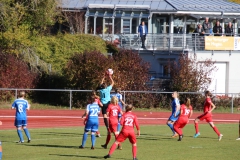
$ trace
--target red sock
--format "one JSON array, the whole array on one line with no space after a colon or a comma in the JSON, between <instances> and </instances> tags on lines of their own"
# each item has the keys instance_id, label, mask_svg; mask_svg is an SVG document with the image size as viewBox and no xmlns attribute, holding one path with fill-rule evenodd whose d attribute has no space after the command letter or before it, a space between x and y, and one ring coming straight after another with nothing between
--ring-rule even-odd
<instances>
[{"instance_id":1,"label":"red sock","mask_svg":"<svg viewBox=\"0 0 240 160\"><path fill-rule=\"evenodd\" d=\"M132 150L133 158L136 158L137 152L137 146L132 146Z\"/></svg>"},{"instance_id":2,"label":"red sock","mask_svg":"<svg viewBox=\"0 0 240 160\"><path fill-rule=\"evenodd\" d=\"M220 132L218 130L216 126L214 126L213 129L217 134L219 136L220 136Z\"/></svg>"},{"instance_id":3,"label":"red sock","mask_svg":"<svg viewBox=\"0 0 240 160\"><path fill-rule=\"evenodd\" d=\"M105 145L108 145L109 141L110 143L111 138L111 134L108 134L107 137Z\"/></svg>"},{"instance_id":4,"label":"red sock","mask_svg":"<svg viewBox=\"0 0 240 160\"><path fill-rule=\"evenodd\" d=\"M117 146L116 142L115 144L114 142L109 151L109 155L113 155L112 154L115 150Z\"/></svg>"},{"instance_id":5,"label":"red sock","mask_svg":"<svg viewBox=\"0 0 240 160\"><path fill-rule=\"evenodd\" d=\"M182 132L180 128L176 127L174 127L175 133L176 131L178 135L182 135Z\"/></svg>"},{"instance_id":6,"label":"red sock","mask_svg":"<svg viewBox=\"0 0 240 160\"><path fill-rule=\"evenodd\" d=\"M198 124L199 123L195 123L195 126L196 134L199 133Z\"/></svg>"}]
</instances>

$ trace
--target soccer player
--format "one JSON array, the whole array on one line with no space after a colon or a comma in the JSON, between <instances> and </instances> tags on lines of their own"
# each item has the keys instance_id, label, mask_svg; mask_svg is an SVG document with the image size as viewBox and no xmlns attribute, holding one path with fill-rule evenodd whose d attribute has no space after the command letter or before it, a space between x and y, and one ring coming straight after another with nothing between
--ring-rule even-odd
<instances>
[{"instance_id":1,"label":"soccer player","mask_svg":"<svg viewBox=\"0 0 240 160\"><path fill-rule=\"evenodd\" d=\"M137 160L136 156L137 152L137 142L136 137L134 131L134 126L136 126L137 130L137 135L140 136L140 130L136 115L132 113L133 106L131 105L126 105L126 111L123 115L121 119L122 130L121 131L116 140L111 147L109 152L108 155L104 156L105 159L110 158L113 153L118 145L119 143L124 142L127 137L132 144L132 148L133 160Z\"/></svg>"},{"instance_id":2,"label":"soccer player","mask_svg":"<svg viewBox=\"0 0 240 160\"><path fill-rule=\"evenodd\" d=\"M111 133L114 133L115 139L116 139L119 134L118 129L117 131L118 123L118 115L123 113L122 112L122 111L119 105L118 104L118 98L115 96L114 96L111 98L111 102L108 107L106 113L107 111L107 115L109 118L109 129L108 134L106 139L106 143L103 145L101 146L106 149L111 139ZM118 149L122 149L120 143L118 146Z\"/></svg>"},{"instance_id":3,"label":"soccer player","mask_svg":"<svg viewBox=\"0 0 240 160\"><path fill-rule=\"evenodd\" d=\"M111 91L114 84L114 82L111 75L108 75L111 82L111 83L108 87L106 83L104 83L105 77L105 76L103 77L101 82L100 85L100 91L99 89L100 95L100 99L103 105L102 110L102 114L104 119L104 123L108 131L109 126L107 117L106 112L107 109L111 99L110 94Z\"/></svg>"},{"instance_id":4,"label":"soccer player","mask_svg":"<svg viewBox=\"0 0 240 160\"><path fill-rule=\"evenodd\" d=\"M95 134L98 130L99 123L98 116L100 112L100 108L97 102L95 102L95 98L96 97L92 96L92 104L88 104L86 110L86 118L85 124L86 122L84 132L82 140L82 145L78 147L82 149L85 147L85 146L88 135L88 132L91 131L91 140L92 144L91 149L94 149L96 139Z\"/></svg>"},{"instance_id":5,"label":"soccer player","mask_svg":"<svg viewBox=\"0 0 240 160\"><path fill-rule=\"evenodd\" d=\"M20 138L19 143L23 143L24 141L21 129L23 128L24 131L28 139L28 144L31 141L30 134L27 128L27 110L30 110L30 105L27 100L24 99L25 95L25 92L23 91L22 90L19 94L19 98L14 101L12 105L12 109L16 109L15 120L15 125L17 129L17 131L19 138Z\"/></svg>"},{"instance_id":6,"label":"soccer player","mask_svg":"<svg viewBox=\"0 0 240 160\"><path fill-rule=\"evenodd\" d=\"M115 93L113 93L112 92L111 97L116 96L118 99L118 105L120 106L121 110L123 110L123 106L125 105L124 101L122 99L122 94L120 93L121 89L120 88L116 88L115 91ZM121 116L123 114L119 113L118 118L118 123L117 130L119 133L121 126L120 124Z\"/></svg>"},{"instance_id":7,"label":"soccer player","mask_svg":"<svg viewBox=\"0 0 240 160\"><path fill-rule=\"evenodd\" d=\"M206 101L205 99L204 108L204 114L201 115L196 118L194 122L195 123L195 127L196 133L194 136L194 138L197 138L200 134L198 126L198 122L201 121L206 120L213 129L218 136L218 140L220 141L221 140L223 135L219 132L217 128L214 124L212 120L212 112L216 107L212 102L210 97L212 96L210 92L211 91L205 91Z\"/></svg>"},{"instance_id":8,"label":"soccer player","mask_svg":"<svg viewBox=\"0 0 240 160\"><path fill-rule=\"evenodd\" d=\"M93 100L101 107L103 107L103 105L100 100L100 98L97 94L96 91L92 91L90 99L89 98L89 103L91 103L91 101L92 97L96 98ZM87 119L86 119L86 110L85 112L82 116L82 118L85 118L84 120L84 124L85 124ZM96 131L96 137L101 137L100 132L98 131Z\"/></svg>"},{"instance_id":9,"label":"soccer player","mask_svg":"<svg viewBox=\"0 0 240 160\"><path fill-rule=\"evenodd\" d=\"M174 98L174 100L173 100L171 105L172 107L172 113L168 120L166 124L169 126L173 133L172 138L173 136L173 138L178 136L178 135L174 130L173 125L175 122L176 121L177 121L179 113L180 105L178 97L178 91L177 93L176 91L172 93L172 98Z\"/></svg>"},{"instance_id":10,"label":"soccer player","mask_svg":"<svg viewBox=\"0 0 240 160\"><path fill-rule=\"evenodd\" d=\"M191 99L187 98L185 99L185 103L181 105L180 110L179 118L178 119L174 124L174 128L175 132L179 135L179 137L178 141L181 141L183 137L182 128L184 128L185 125L189 122L189 118L192 116L193 112L190 100Z\"/></svg>"}]
</instances>

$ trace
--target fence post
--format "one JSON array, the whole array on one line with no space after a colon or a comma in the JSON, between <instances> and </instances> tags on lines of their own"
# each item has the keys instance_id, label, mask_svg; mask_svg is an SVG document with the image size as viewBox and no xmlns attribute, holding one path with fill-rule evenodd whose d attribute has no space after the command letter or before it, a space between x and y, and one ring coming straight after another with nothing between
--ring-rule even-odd
<instances>
[{"instance_id":1,"label":"fence post","mask_svg":"<svg viewBox=\"0 0 240 160\"><path fill-rule=\"evenodd\" d=\"M70 111L72 107L72 90L70 90L70 98L69 102L70 106Z\"/></svg>"},{"instance_id":2,"label":"fence post","mask_svg":"<svg viewBox=\"0 0 240 160\"><path fill-rule=\"evenodd\" d=\"M17 91L19 90L15 89L15 97L17 100Z\"/></svg>"},{"instance_id":3,"label":"fence post","mask_svg":"<svg viewBox=\"0 0 240 160\"><path fill-rule=\"evenodd\" d=\"M231 113L235 112L233 110L233 100L234 98L232 93L232 95L231 108Z\"/></svg>"}]
</instances>

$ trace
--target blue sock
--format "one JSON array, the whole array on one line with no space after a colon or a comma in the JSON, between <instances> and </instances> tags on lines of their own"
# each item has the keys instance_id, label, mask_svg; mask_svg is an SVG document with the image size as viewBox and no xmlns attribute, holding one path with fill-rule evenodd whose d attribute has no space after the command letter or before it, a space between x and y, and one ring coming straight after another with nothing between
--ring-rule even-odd
<instances>
[{"instance_id":1,"label":"blue sock","mask_svg":"<svg viewBox=\"0 0 240 160\"><path fill-rule=\"evenodd\" d=\"M86 132L83 134L82 143L83 148L85 146L88 135Z\"/></svg>"},{"instance_id":2,"label":"blue sock","mask_svg":"<svg viewBox=\"0 0 240 160\"><path fill-rule=\"evenodd\" d=\"M2 160L2 152L0 152L0 160Z\"/></svg>"},{"instance_id":3,"label":"blue sock","mask_svg":"<svg viewBox=\"0 0 240 160\"><path fill-rule=\"evenodd\" d=\"M96 138L95 134L92 133L91 136L92 147L94 147L95 146Z\"/></svg>"},{"instance_id":4,"label":"blue sock","mask_svg":"<svg viewBox=\"0 0 240 160\"><path fill-rule=\"evenodd\" d=\"M30 134L27 128L24 128L24 131L26 135L28 138L28 140L31 140L30 135Z\"/></svg>"},{"instance_id":5,"label":"blue sock","mask_svg":"<svg viewBox=\"0 0 240 160\"><path fill-rule=\"evenodd\" d=\"M120 130L121 126L119 122L118 121L117 131L120 132Z\"/></svg>"},{"instance_id":6,"label":"blue sock","mask_svg":"<svg viewBox=\"0 0 240 160\"><path fill-rule=\"evenodd\" d=\"M17 129L17 132L21 142L25 141L23 139L23 137L21 129Z\"/></svg>"},{"instance_id":7,"label":"blue sock","mask_svg":"<svg viewBox=\"0 0 240 160\"><path fill-rule=\"evenodd\" d=\"M174 134L175 134L174 127L173 129L173 124L169 123L167 125L169 126L173 133Z\"/></svg>"}]
</instances>

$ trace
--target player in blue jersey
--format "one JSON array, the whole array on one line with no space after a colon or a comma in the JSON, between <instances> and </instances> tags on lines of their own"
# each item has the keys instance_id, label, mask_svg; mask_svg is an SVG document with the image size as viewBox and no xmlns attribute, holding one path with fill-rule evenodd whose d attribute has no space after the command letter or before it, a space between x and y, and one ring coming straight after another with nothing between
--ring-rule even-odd
<instances>
[{"instance_id":1,"label":"player in blue jersey","mask_svg":"<svg viewBox=\"0 0 240 160\"><path fill-rule=\"evenodd\" d=\"M178 135L174 130L173 124L178 120L178 118L180 107L180 103L178 97L178 91L177 93L176 91L172 93L172 96L173 100L171 105L172 109L172 113L167 122L168 127L169 126L173 133L173 137L172 135L173 138L178 136Z\"/></svg>"},{"instance_id":2,"label":"player in blue jersey","mask_svg":"<svg viewBox=\"0 0 240 160\"><path fill-rule=\"evenodd\" d=\"M100 87L98 88L100 93L100 98L101 102L103 105L102 110L102 114L104 119L104 123L108 131L109 127L106 111L108 107L109 103L110 105L111 96L110 98L110 93L114 84L114 82L111 75L108 75L109 78L111 82L111 83L108 87L106 83L104 83L105 77L105 75L102 79L101 84L100 82Z\"/></svg>"},{"instance_id":3,"label":"player in blue jersey","mask_svg":"<svg viewBox=\"0 0 240 160\"><path fill-rule=\"evenodd\" d=\"M24 141L21 129L23 128L24 131L28 139L28 144L31 141L30 134L27 128L27 110L31 109L30 108L30 105L27 100L24 99L25 95L25 92L23 91L22 90L19 94L19 98L14 101L12 105L12 109L16 109L15 120L15 127L16 125L18 135L20 139L19 143L23 143Z\"/></svg>"},{"instance_id":4,"label":"player in blue jersey","mask_svg":"<svg viewBox=\"0 0 240 160\"><path fill-rule=\"evenodd\" d=\"M120 88L116 88L115 91L116 92L111 94L111 99L114 95L115 96L118 98L118 105L119 105L121 110L123 110L123 106L125 105L124 101L122 100L122 96L121 92L120 94L121 90ZM122 114L119 114L118 117L118 124L117 131L119 132L121 127L120 122Z\"/></svg>"},{"instance_id":5,"label":"player in blue jersey","mask_svg":"<svg viewBox=\"0 0 240 160\"><path fill-rule=\"evenodd\" d=\"M92 104L88 104L86 110L86 114L87 120L84 122L86 122L83 136L82 141L82 145L78 147L82 149L85 147L85 146L89 131L91 131L91 138L92 144L91 149L94 149L95 142L96 140L95 133L98 131L99 123L98 117L100 112L100 108L98 104L95 100L95 98L96 97L92 96Z\"/></svg>"}]
</instances>

